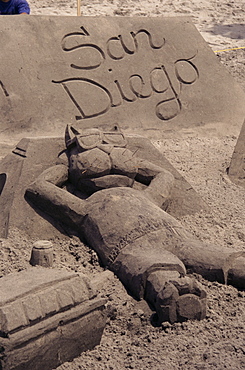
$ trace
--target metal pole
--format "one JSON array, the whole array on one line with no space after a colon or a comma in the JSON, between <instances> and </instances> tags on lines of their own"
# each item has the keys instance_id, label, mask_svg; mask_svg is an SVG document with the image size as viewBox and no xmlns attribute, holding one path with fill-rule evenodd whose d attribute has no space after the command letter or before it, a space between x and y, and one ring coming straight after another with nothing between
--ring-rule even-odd
<instances>
[{"instance_id":1,"label":"metal pole","mask_svg":"<svg viewBox=\"0 0 245 370\"><path fill-rule=\"evenodd\" d=\"M77 16L81 16L81 0L77 0Z\"/></svg>"}]
</instances>

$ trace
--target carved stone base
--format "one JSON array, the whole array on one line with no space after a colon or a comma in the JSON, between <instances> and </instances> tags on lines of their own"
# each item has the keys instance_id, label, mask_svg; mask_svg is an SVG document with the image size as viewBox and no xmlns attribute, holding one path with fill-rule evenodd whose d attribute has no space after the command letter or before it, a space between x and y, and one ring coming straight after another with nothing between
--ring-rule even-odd
<instances>
[{"instance_id":1,"label":"carved stone base","mask_svg":"<svg viewBox=\"0 0 245 370\"><path fill-rule=\"evenodd\" d=\"M97 298L86 280L77 274L66 271L36 267L25 271L11 274L0 279L1 300L0 305L0 368L4 370L51 370L66 361L71 360L82 352L92 348L100 342L106 319L104 313L104 301Z\"/></svg>"}]
</instances>

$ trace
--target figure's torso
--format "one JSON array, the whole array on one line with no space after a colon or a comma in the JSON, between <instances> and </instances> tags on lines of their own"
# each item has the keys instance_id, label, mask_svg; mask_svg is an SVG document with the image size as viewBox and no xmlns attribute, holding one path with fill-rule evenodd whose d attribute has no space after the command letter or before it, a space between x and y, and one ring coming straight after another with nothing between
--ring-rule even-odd
<instances>
[{"instance_id":1,"label":"figure's torso","mask_svg":"<svg viewBox=\"0 0 245 370\"><path fill-rule=\"evenodd\" d=\"M152 233L156 234L159 231L163 238L166 233L174 234L173 227L180 227L174 218L165 212L145 197L143 193L134 189L133 188L120 188L108 189L96 192L86 200L86 211L87 215L84 220L83 227L83 232L88 242L99 254L105 262L111 254L116 249L120 250L137 239L145 235Z\"/></svg>"}]
</instances>

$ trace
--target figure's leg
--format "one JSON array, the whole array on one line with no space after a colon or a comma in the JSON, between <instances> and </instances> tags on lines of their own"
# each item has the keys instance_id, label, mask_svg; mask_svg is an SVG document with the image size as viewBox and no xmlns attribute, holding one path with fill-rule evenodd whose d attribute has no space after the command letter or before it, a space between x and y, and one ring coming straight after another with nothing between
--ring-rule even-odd
<instances>
[{"instance_id":1,"label":"figure's leg","mask_svg":"<svg viewBox=\"0 0 245 370\"><path fill-rule=\"evenodd\" d=\"M218 245L211 245L207 243L204 243L195 238L192 234L185 230L178 220L164 212L164 219L166 222L166 226L152 232L148 236L152 246L157 245L163 249L167 250L179 258L184 264L187 269L200 274L205 278L211 281L217 281L221 283L228 283L240 289L245 289L245 251L236 251L232 248L222 247Z\"/></svg>"},{"instance_id":2,"label":"figure's leg","mask_svg":"<svg viewBox=\"0 0 245 370\"><path fill-rule=\"evenodd\" d=\"M187 269L200 274L205 278L211 281L217 281L226 284L230 284L240 289L245 289L245 251L240 251L238 252L231 248L217 246L215 245L211 245L192 239L184 240L181 244L177 245L173 248L168 248L177 256L178 256L185 265Z\"/></svg>"},{"instance_id":3,"label":"figure's leg","mask_svg":"<svg viewBox=\"0 0 245 370\"><path fill-rule=\"evenodd\" d=\"M200 320L204 318L206 314L206 293L200 284L193 278L185 277L186 270L180 259L170 252L163 249L161 245L157 244L153 245L146 235L145 235L123 249L117 257L110 267L116 274L124 284L127 289L138 299L144 298L157 313L159 323L166 321L174 322L189 319L196 319Z\"/></svg>"}]
</instances>

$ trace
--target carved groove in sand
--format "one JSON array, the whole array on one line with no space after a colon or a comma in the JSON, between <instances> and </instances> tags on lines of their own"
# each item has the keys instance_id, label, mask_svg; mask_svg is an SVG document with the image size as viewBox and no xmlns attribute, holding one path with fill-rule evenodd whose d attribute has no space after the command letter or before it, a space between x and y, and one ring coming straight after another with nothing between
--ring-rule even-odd
<instances>
[{"instance_id":1,"label":"carved groove in sand","mask_svg":"<svg viewBox=\"0 0 245 370\"><path fill-rule=\"evenodd\" d=\"M0 87L6 97L10 96L9 95L9 94L5 86L1 80L0 81Z\"/></svg>"},{"instance_id":2,"label":"carved groove in sand","mask_svg":"<svg viewBox=\"0 0 245 370\"><path fill-rule=\"evenodd\" d=\"M125 104L133 103L140 99L150 99L155 95L159 96L159 102L152 107L157 118L164 121L169 121L178 115L182 109L181 94L183 85L192 85L199 77L199 72L193 60L196 56L195 52L191 57L175 60L172 67L172 71L164 64L164 60L157 59L155 67L146 71L141 55L146 50L154 51L161 50L164 58L166 40L162 37L158 39L146 29L141 29L136 32L130 32L124 35L111 36L102 46L86 40L91 35L85 28L81 27L82 32L75 32L67 34L63 37L61 44L62 50L67 53L74 53L74 63L69 64L71 68L80 72L79 76L63 78L52 82L61 85L71 100L77 111L76 120L81 120L98 117L105 114L110 110ZM106 76L107 83L101 83L101 76ZM136 63L131 66L133 57Z\"/></svg>"}]
</instances>

